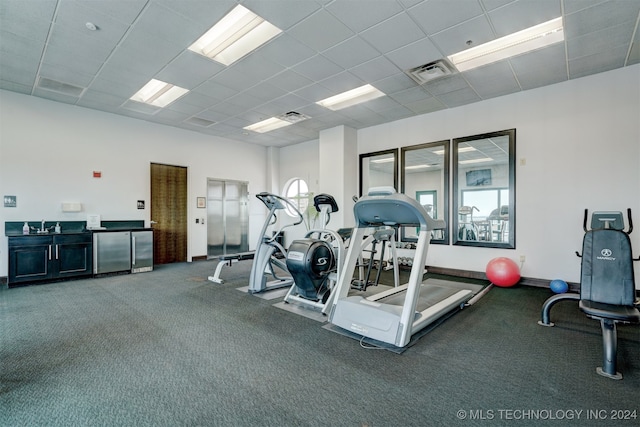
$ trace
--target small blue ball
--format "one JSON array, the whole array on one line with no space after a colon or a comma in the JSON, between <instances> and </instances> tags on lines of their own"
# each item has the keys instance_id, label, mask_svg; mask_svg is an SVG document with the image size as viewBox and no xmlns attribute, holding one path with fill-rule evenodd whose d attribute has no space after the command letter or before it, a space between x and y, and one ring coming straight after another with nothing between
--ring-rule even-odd
<instances>
[{"instance_id":1,"label":"small blue ball","mask_svg":"<svg viewBox=\"0 0 640 427\"><path fill-rule=\"evenodd\" d=\"M550 288L553 292L558 294L565 293L569 290L569 286L568 285L564 280L559 279L555 279L550 282Z\"/></svg>"}]
</instances>

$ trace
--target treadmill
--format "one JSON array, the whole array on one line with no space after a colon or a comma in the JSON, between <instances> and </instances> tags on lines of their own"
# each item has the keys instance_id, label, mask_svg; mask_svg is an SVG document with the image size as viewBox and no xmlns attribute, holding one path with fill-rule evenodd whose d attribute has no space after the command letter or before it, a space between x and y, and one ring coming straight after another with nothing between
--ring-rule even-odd
<instances>
[{"instance_id":1,"label":"treadmill","mask_svg":"<svg viewBox=\"0 0 640 427\"><path fill-rule=\"evenodd\" d=\"M371 188L367 196L360 198L354 206L356 227L353 231L352 242L362 241L368 228L386 226L402 226L419 227L418 241L408 283L367 297L360 295L349 295L352 275L359 257L360 245L350 244L343 271L337 283L328 321L333 325L354 334L397 347L404 347L409 344L413 335L460 307L473 297L475 285L470 285L467 290L463 284L450 287L429 284L430 280L423 282L424 268L432 230L445 228L445 221L431 218L424 208L414 199L397 192L391 186ZM416 309L419 301L429 300L428 307L420 311Z\"/></svg>"}]
</instances>

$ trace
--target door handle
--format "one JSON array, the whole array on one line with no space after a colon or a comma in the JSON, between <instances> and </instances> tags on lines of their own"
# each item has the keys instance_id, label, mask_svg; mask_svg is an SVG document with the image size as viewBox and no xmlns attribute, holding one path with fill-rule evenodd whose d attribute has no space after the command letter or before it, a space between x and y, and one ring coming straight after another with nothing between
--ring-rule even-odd
<instances>
[{"instance_id":1,"label":"door handle","mask_svg":"<svg viewBox=\"0 0 640 427\"><path fill-rule=\"evenodd\" d=\"M151 220L150 223L151 225L155 224L159 223L158 222Z\"/></svg>"}]
</instances>

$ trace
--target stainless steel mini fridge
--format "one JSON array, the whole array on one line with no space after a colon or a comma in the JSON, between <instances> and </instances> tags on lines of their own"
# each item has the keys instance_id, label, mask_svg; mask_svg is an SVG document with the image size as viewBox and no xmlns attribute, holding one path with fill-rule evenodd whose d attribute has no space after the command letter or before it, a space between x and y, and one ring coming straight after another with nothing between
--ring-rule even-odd
<instances>
[{"instance_id":1,"label":"stainless steel mini fridge","mask_svg":"<svg viewBox=\"0 0 640 427\"><path fill-rule=\"evenodd\" d=\"M94 274L101 274L131 270L131 231L94 231L93 238Z\"/></svg>"},{"instance_id":2,"label":"stainless steel mini fridge","mask_svg":"<svg viewBox=\"0 0 640 427\"><path fill-rule=\"evenodd\" d=\"M149 230L143 231L131 231L131 273L137 273L151 271L153 270L153 231Z\"/></svg>"}]
</instances>

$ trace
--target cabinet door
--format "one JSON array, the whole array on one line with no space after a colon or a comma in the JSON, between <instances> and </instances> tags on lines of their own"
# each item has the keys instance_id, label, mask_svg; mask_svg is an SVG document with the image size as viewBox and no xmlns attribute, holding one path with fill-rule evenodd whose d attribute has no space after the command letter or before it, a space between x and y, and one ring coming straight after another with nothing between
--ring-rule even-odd
<instances>
[{"instance_id":1,"label":"cabinet door","mask_svg":"<svg viewBox=\"0 0 640 427\"><path fill-rule=\"evenodd\" d=\"M88 240L82 236L56 236L54 239L54 246L52 250L55 252L54 257L57 262L57 276L62 278L72 276L87 275L92 273L92 242L89 236Z\"/></svg>"},{"instance_id":2,"label":"cabinet door","mask_svg":"<svg viewBox=\"0 0 640 427\"><path fill-rule=\"evenodd\" d=\"M8 284L21 283L46 279L51 278L52 274L50 266L50 262L52 255L52 246L48 244L11 247L9 251L9 267Z\"/></svg>"}]
</instances>

